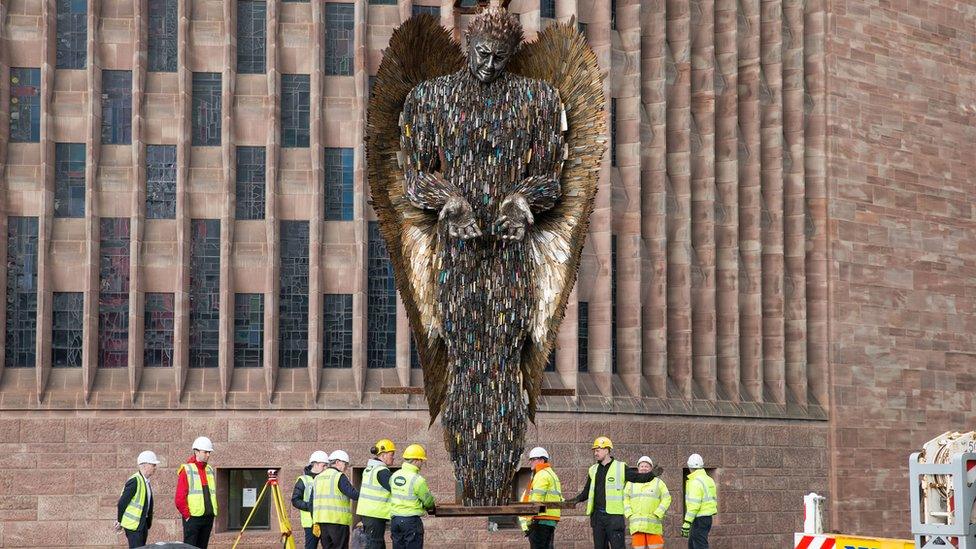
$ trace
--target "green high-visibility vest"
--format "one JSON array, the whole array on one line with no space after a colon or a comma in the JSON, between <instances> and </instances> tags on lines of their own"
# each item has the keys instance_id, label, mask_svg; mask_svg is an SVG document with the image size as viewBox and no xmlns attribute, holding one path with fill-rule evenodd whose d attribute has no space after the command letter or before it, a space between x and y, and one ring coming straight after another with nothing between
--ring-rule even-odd
<instances>
[{"instance_id":1,"label":"green high-visibility vest","mask_svg":"<svg viewBox=\"0 0 976 549\"><path fill-rule=\"evenodd\" d=\"M623 500L623 491L625 483L626 463L621 461L614 460L610 464L605 477L605 495L606 513L613 515L623 515L624 511ZM590 485L587 503L587 515L592 515L594 504L594 495L597 469L599 464L593 464L589 469L589 475Z\"/></svg>"},{"instance_id":2,"label":"green high-visibility vest","mask_svg":"<svg viewBox=\"0 0 976 549\"><path fill-rule=\"evenodd\" d=\"M137 530L144 511L144 501L146 497L147 489L146 481L140 473L135 473L127 480L136 479L137 487L136 492L124 511L122 519L120 523L122 527L128 530Z\"/></svg>"},{"instance_id":3,"label":"green high-visibility vest","mask_svg":"<svg viewBox=\"0 0 976 549\"><path fill-rule=\"evenodd\" d=\"M663 519L672 499L665 483L659 478L655 478L651 481L644 483L625 483L624 515L628 518L630 534L645 533L663 535Z\"/></svg>"},{"instance_id":4,"label":"green high-visibility vest","mask_svg":"<svg viewBox=\"0 0 976 549\"><path fill-rule=\"evenodd\" d=\"M685 510L684 523L691 523L697 516L711 516L717 514L717 490L713 479L702 469L696 469L689 474L685 485Z\"/></svg>"},{"instance_id":5,"label":"green high-visibility vest","mask_svg":"<svg viewBox=\"0 0 976 549\"><path fill-rule=\"evenodd\" d=\"M198 470L195 464L191 463L185 463L182 467L186 473L189 490L187 497L187 503L191 516L203 516L205 512L205 504L203 486ZM216 494L216 484L213 470L208 463L205 467L207 482L214 516L216 517L218 513L218 508Z\"/></svg>"},{"instance_id":6,"label":"green high-visibility vest","mask_svg":"<svg viewBox=\"0 0 976 549\"><path fill-rule=\"evenodd\" d=\"M363 473L363 480L360 489L360 497L357 503L357 515L389 520L391 516L390 507L391 492L385 489L380 483L378 477L379 473L389 469L384 465L371 465L366 467Z\"/></svg>"},{"instance_id":7,"label":"green high-visibility vest","mask_svg":"<svg viewBox=\"0 0 976 549\"><path fill-rule=\"evenodd\" d=\"M390 477L391 496L390 505L391 516L421 516L434 505L434 500L430 492L425 479L419 473L419 469L411 463L404 463L400 469Z\"/></svg>"},{"instance_id":8,"label":"green high-visibility vest","mask_svg":"<svg viewBox=\"0 0 976 549\"><path fill-rule=\"evenodd\" d=\"M303 502L308 503L312 500L311 499L314 477L303 474L296 479L296 484L299 480L303 482L304 489L303 494ZM300 510L301 523L303 528L310 528L313 526L312 513L304 510Z\"/></svg>"},{"instance_id":9,"label":"green high-visibility vest","mask_svg":"<svg viewBox=\"0 0 976 549\"><path fill-rule=\"evenodd\" d=\"M352 525L351 499L339 490L339 483L342 473L333 468L328 468L314 478L312 495L313 505L312 519L314 523L324 523L346 525Z\"/></svg>"}]
</instances>

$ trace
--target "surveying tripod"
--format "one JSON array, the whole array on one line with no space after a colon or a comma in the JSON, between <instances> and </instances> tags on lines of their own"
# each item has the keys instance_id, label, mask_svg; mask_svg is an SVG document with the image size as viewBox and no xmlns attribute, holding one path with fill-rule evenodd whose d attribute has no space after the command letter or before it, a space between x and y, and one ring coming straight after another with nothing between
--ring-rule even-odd
<instances>
[{"instance_id":1,"label":"surveying tripod","mask_svg":"<svg viewBox=\"0 0 976 549\"><path fill-rule=\"evenodd\" d=\"M295 549L295 543L286 507L278 483L277 470L268 468L267 472L268 478L256 500L254 506L248 516L234 544L232 549L236 549L249 523L260 505L269 486L271 487L271 495L274 508L278 519L279 527L281 534L281 545L282 549Z\"/></svg>"}]
</instances>

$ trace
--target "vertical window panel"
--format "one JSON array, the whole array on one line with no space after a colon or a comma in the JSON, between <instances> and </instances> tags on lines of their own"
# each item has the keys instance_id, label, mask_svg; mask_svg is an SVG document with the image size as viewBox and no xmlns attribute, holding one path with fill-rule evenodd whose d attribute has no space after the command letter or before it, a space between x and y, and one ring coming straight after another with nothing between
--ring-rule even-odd
<instances>
[{"instance_id":1,"label":"vertical window panel","mask_svg":"<svg viewBox=\"0 0 976 549\"><path fill-rule=\"evenodd\" d=\"M147 145L146 150L146 219L175 219L176 203L176 145Z\"/></svg>"},{"instance_id":2,"label":"vertical window panel","mask_svg":"<svg viewBox=\"0 0 976 549\"><path fill-rule=\"evenodd\" d=\"M60 368L81 367L82 363L83 321L83 304L84 298L82 292L55 292L53 296L52 317L52 367Z\"/></svg>"},{"instance_id":3,"label":"vertical window panel","mask_svg":"<svg viewBox=\"0 0 976 549\"><path fill-rule=\"evenodd\" d=\"M617 130L617 98L611 98L610 113L610 135L611 157L611 166L617 166L617 142L616 138Z\"/></svg>"},{"instance_id":4,"label":"vertical window panel","mask_svg":"<svg viewBox=\"0 0 976 549\"><path fill-rule=\"evenodd\" d=\"M100 277L99 300L99 330L98 334L99 350L99 368L125 368L128 363L129 315L129 302L130 230L128 218L101 218L100 223Z\"/></svg>"},{"instance_id":5,"label":"vertical window panel","mask_svg":"<svg viewBox=\"0 0 976 549\"><path fill-rule=\"evenodd\" d=\"M325 3L325 75L340 75L349 76L353 74L354 4L350 3Z\"/></svg>"},{"instance_id":6,"label":"vertical window panel","mask_svg":"<svg viewBox=\"0 0 976 549\"><path fill-rule=\"evenodd\" d=\"M553 19L556 17L555 0L540 0L540 17L545 18Z\"/></svg>"},{"instance_id":7,"label":"vertical window panel","mask_svg":"<svg viewBox=\"0 0 976 549\"><path fill-rule=\"evenodd\" d=\"M54 211L55 217L80 218L85 216L85 177L86 145L82 143L57 143L55 150L55 200Z\"/></svg>"},{"instance_id":8,"label":"vertical window panel","mask_svg":"<svg viewBox=\"0 0 976 549\"><path fill-rule=\"evenodd\" d=\"M131 144L132 97L132 72L125 70L102 70L102 125L101 132L103 144Z\"/></svg>"},{"instance_id":9,"label":"vertical window panel","mask_svg":"<svg viewBox=\"0 0 976 549\"><path fill-rule=\"evenodd\" d=\"M221 142L221 73L198 73L193 73L192 90L192 146L219 146Z\"/></svg>"},{"instance_id":10,"label":"vertical window panel","mask_svg":"<svg viewBox=\"0 0 976 549\"><path fill-rule=\"evenodd\" d=\"M411 332L410 345L410 369L420 369L422 368L417 347L416 341Z\"/></svg>"},{"instance_id":11,"label":"vertical window panel","mask_svg":"<svg viewBox=\"0 0 976 549\"><path fill-rule=\"evenodd\" d=\"M612 234L611 241L611 332L611 363L612 373L617 373L618 368L617 365L617 236Z\"/></svg>"},{"instance_id":12,"label":"vertical window panel","mask_svg":"<svg viewBox=\"0 0 976 549\"><path fill-rule=\"evenodd\" d=\"M263 74L266 70L266 2L254 0L238 0L237 5L237 72L243 74Z\"/></svg>"},{"instance_id":13,"label":"vertical window panel","mask_svg":"<svg viewBox=\"0 0 976 549\"><path fill-rule=\"evenodd\" d=\"M323 367L338 369L352 367L352 356L353 334L352 320L353 312L353 296L349 294L326 294L324 301L324 340Z\"/></svg>"},{"instance_id":14,"label":"vertical window panel","mask_svg":"<svg viewBox=\"0 0 976 549\"><path fill-rule=\"evenodd\" d=\"M308 310L309 268L309 221L281 221L281 257L279 315L279 367L284 368L299 368L308 366Z\"/></svg>"},{"instance_id":15,"label":"vertical window panel","mask_svg":"<svg viewBox=\"0 0 976 549\"><path fill-rule=\"evenodd\" d=\"M266 156L264 147L238 146L236 157L236 219L245 220L254 220L265 219L265 195L266 191L265 168Z\"/></svg>"},{"instance_id":16,"label":"vertical window panel","mask_svg":"<svg viewBox=\"0 0 976 549\"><path fill-rule=\"evenodd\" d=\"M368 227L367 330L367 368L394 368L396 363L396 292L392 267L388 254L385 241L380 233L377 221L370 221Z\"/></svg>"},{"instance_id":17,"label":"vertical window panel","mask_svg":"<svg viewBox=\"0 0 976 549\"><path fill-rule=\"evenodd\" d=\"M9 136L10 142L40 142L40 70L36 68L10 68L10 94L9 105L10 127Z\"/></svg>"},{"instance_id":18,"label":"vertical window panel","mask_svg":"<svg viewBox=\"0 0 976 549\"><path fill-rule=\"evenodd\" d=\"M578 372L588 372L588 306L588 302L578 302L578 329L577 333L578 343Z\"/></svg>"},{"instance_id":19,"label":"vertical window panel","mask_svg":"<svg viewBox=\"0 0 976 549\"><path fill-rule=\"evenodd\" d=\"M353 221L353 148L326 148L324 165L325 187L325 219L335 221Z\"/></svg>"},{"instance_id":20,"label":"vertical window panel","mask_svg":"<svg viewBox=\"0 0 976 549\"><path fill-rule=\"evenodd\" d=\"M288 148L309 146L310 126L310 76L305 74L284 74L282 78L281 109L281 135L282 146Z\"/></svg>"},{"instance_id":21,"label":"vertical window panel","mask_svg":"<svg viewBox=\"0 0 976 549\"><path fill-rule=\"evenodd\" d=\"M177 0L153 0L148 2L149 12L148 39L148 70L156 72L175 72L177 68L177 47L178 33Z\"/></svg>"},{"instance_id":22,"label":"vertical window panel","mask_svg":"<svg viewBox=\"0 0 976 549\"><path fill-rule=\"evenodd\" d=\"M544 369L545 372L556 372L556 362L557 350L553 349L548 358L546 365Z\"/></svg>"},{"instance_id":23,"label":"vertical window panel","mask_svg":"<svg viewBox=\"0 0 976 549\"><path fill-rule=\"evenodd\" d=\"M56 0L56 69L84 69L87 61L87 0Z\"/></svg>"},{"instance_id":24,"label":"vertical window panel","mask_svg":"<svg viewBox=\"0 0 976 549\"><path fill-rule=\"evenodd\" d=\"M440 6L432 6L413 4L412 7L412 15L415 16L421 14L429 14L439 19L440 17Z\"/></svg>"},{"instance_id":25,"label":"vertical window panel","mask_svg":"<svg viewBox=\"0 0 976 549\"><path fill-rule=\"evenodd\" d=\"M173 293L145 293L144 335L144 367L171 367L173 363L173 340L175 316L175 302Z\"/></svg>"},{"instance_id":26,"label":"vertical window panel","mask_svg":"<svg viewBox=\"0 0 976 549\"><path fill-rule=\"evenodd\" d=\"M190 290L189 339L190 346L189 367L204 368L216 367L218 358L219 318L220 244L220 221L216 219L196 219L191 221L190 278Z\"/></svg>"},{"instance_id":27,"label":"vertical window panel","mask_svg":"<svg viewBox=\"0 0 976 549\"><path fill-rule=\"evenodd\" d=\"M234 340L234 368L260 368L263 364L263 345L264 295L257 293L237 293L235 297Z\"/></svg>"},{"instance_id":28,"label":"vertical window panel","mask_svg":"<svg viewBox=\"0 0 976 549\"><path fill-rule=\"evenodd\" d=\"M5 362L7 368L34 367L36 360L37 273L38 249L38 219L34 217L18 217L12 216L8 218L7 237L7 264Z\"/></svg>"}]
</instances>

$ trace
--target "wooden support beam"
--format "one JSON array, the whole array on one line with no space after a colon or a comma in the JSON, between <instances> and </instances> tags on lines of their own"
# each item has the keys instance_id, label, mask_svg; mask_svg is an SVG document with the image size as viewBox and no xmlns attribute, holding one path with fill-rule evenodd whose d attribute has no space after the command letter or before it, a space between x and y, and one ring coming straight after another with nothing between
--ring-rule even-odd
<instances>
[{"instance_id":1,"label":"wooden support beam","mask_svg":"<svg viewBox=\"0 0 976 549\"><path fill-rule=\"evenodd\" d=\"M407 386L386 386L380 388L380 394L396 394L423 395L425 392L423 387ZM566 396L571 397L576 395L575 389L569 388L541 388L541 396Z\"/></svg>"}]
</instances>

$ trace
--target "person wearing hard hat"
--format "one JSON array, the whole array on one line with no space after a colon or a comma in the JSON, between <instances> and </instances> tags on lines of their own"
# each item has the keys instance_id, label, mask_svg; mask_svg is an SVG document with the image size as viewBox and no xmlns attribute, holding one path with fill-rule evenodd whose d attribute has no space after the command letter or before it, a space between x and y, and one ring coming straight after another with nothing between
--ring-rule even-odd
<instances>
[{"instance_id":1,"label":"person wearing hard hat","mask_svg":"<svg viewBox=\"0 0 976 549\"><path fill-rule=\"evenodd\" d=\"M130 548L140 547L146 545L149 530L152 524L153 512L153 496L150 481L160 462L153 451L142 451L137 458L138 471L127 479L117 504L117 519L115 523L116 531L124 531Z\"/></svg>"},{"instance_id":2,"label":"person wearing hard hat","mask_svg":"<svg viewBox=\"0 0 976 549\"><path fill-rule=\"evenodd\" d=\"M212 441L203 435L195 439L192 445L193 455L179 468L175 498L175 504L181 516L185 543L203 549L207 549L214 520L218 513L215 474L209 463L209 459L214 450Z\"/></svg>"},{"instance_id":3,"label":"person wearing hard hat","mask_svg":"<svg viewBox=\"0 0 976 549\"><path fill-rule=\"evenodd\" d=\"M655 472L638 473L636 469L627 467L625 462L615 460L611 454L613 447L612 441L608 437L600 436L595 439L592 446L595 462L589 469L588 476L582 491L573 499L577 504L586 500L595 549L624 549L626 544L624 512L624 487L626 482L644 483L655 479Z\"/></svg>"},{"instance_id":4,"label":"person wearing hard hat","mask_svg":"<svg viewBox=\"0 0 976 549\"><path fill-rule=\"evenodd\" d=\"M330 465L314 478L312 494L312 513L313 529L318 525L321 545L326 549L347 549L349 545L352 520L351 500L359 500L360 494L344 474L350 461L348 454L342 450L336 450L328 457Z\"/></svg>"},{"instance_id":5,"label":"person wearing hard hat","mask_svg":"<svg viewBox=\"0 0 976 549\"><path fill-rule=\"evenodd\" d=\"M689 549L709 549L708 537L712 524L712 518L717 512L717 492L715 482L704 469L703 457L696 453L688 457L687 466L691 471L687 477L685 484L685 513L682 528L682 536L690 539L688 545Z\"/></svg>"},{"instance_id":6,"label":"person wearing hard hat","mask_svg":"<svg viewBox=\"0 0 976 549\"><path fill-rule=\"evenodd\" d=\"M660 477L660 470L657 470L655 479L646 483L627 482L624 491L624 514L628 521L634 549L664 549L663 528L663 519L671 503L671 497L667 487ZM649 456L642 456L638 461L638 473L645 473L651 472L655 465Z\"/></svg>"},{"instance_id":7,"label":"person wearing hard hat","mask_svg":"<svg viewBox=\"0 0 976 549\"><path fill-rule=\"evenodd\" d=\"M293 506L300 510L301 524L305 532L304 545L305 549L315 549L319 544L319 537L313 534L312 507L312 492L314 478L322 472L328 465L328 455L323 451L319 450L312 453L302 475L298 477L295 484L291 501Z\"/></svg>"},{"instance_id":8,"label":"person wearing hard hat","mask_svg":"<svg viewBox=\"0 0 976 549\"><path fill-rule=\"evenodd\" d=\"M522 502L560 502L564 501L561 490L561 482L549 463L550 457L546 449L541 447L536 447L529 451L529 463L533 472L522 498ZM520 517L519 521L529 541L531 549L549 549L553 546L555 530L561 515L560 508L547 508L540 513L531 517Z\"/></svg>"},{"instance_id":9,"label":"person wearing hard hat","mask_svg":"<svg viewBox=\"0 0 976 549\"><path fill-rule=\"evenodd\" d=\"M392 473L389 468L393 463L396 448L392 440L384 439L378 441L369 451L374 457L369 460L363 472L363 478L360 490L360 497L357 504L357 514L361 517L367 540L365 549L385 549L384 538L387 524L390 519L390 480Z\"/></svg>"},{"instance_id":10,"label":"person wearing hard hat","mask_svg":"<svg viewBox=\"0 0 976 549\"><path fill-rule=\"evenodd\" d=\"M393 549L422 549L424 542L424 529L421 517L428 511L432 511L435 507L434 500L426 481L420 472L427 458L425 450L420 444L411 444L404 451L403 456L404 462L401 468L390 477L391 496L390 506Z\"/></svg>"}]
</instances>

